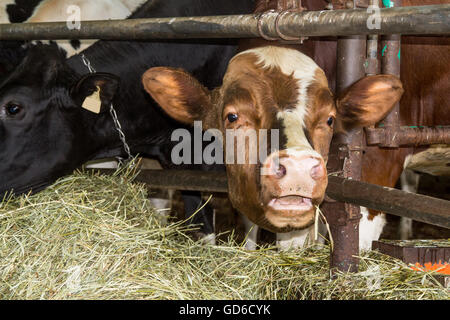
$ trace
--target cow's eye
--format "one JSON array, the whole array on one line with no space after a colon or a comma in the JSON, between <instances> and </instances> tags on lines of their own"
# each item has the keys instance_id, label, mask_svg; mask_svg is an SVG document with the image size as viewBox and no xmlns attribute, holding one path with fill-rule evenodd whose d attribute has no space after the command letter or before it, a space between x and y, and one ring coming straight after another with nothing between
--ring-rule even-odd
<instances>
[{"instance_id":1,"label":"cow's eye","mask_svg":"<svg viewBox=\"0 0 450 320\"><path fill-rule=\"evenodd\" d=\"M327 121L328 126L332 127L330 126L332 126L334 122L334 118L330 116Z\"/></svg>"},{"instance_id":2,"label":"cow's eye","mask_svg":"<svg viewBox=\"0 0 450 320\"><path fill-rule=\"evenodd\" d=\"M227 116L227 118L230 123L234 122L238 120L238 115L235 113L229 113Z\"/></svg>"},{"instance_id":3,"label":"cow's eye","mask_svg":"<svg viewBox=\"0 0 450 320\"><path fill-rule=\"evenodd\" d=\"M11 103L7 105L6 104L5 109L6 111L9 116L14 116L20 113L22 109L23 108L19 105L14 103Z\"/></svg>"}]
</instances>

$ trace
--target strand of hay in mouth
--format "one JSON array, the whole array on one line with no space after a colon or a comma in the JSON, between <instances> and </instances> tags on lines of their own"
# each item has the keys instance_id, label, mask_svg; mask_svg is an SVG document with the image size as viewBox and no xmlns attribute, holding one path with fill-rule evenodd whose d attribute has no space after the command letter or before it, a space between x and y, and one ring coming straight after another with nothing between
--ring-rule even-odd
<instances>
[{"instance_id":1,"label":"strand of hay in mouth","mask_svg":"<svg viewBox=\"0 0 450 320\"><path fill-rule=\"evenodd\" d=\"M229 241L216 246L193 241L186 234L189 229L180 223L167 222L166 218L150 207L146 186L132 182L136 172L129 171L110 176L78 172L61 180L37 195L9 198L0 204L0 299L7 299L450 299L450 294L430 274L412 271L401 262L375 252L361 257L361 272L354 274L341 274L332 282L329 275L329 248L325 246L280 252L266 247L256 251L247 251L233 241L231 232Z\"/></svg>"}]
</instances>

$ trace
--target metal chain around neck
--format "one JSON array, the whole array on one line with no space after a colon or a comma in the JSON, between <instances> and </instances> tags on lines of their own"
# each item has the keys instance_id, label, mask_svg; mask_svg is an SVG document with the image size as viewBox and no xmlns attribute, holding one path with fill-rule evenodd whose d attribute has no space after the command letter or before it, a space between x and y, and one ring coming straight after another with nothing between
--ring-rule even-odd
<instances>
[{"instance_id":1,"label":"metal chain around neck","mask_svg":"<svg viewBox=\"0 0 450 320\"><path fill-rule=\"evenodd\" d=\"M118 131L119 137L123 145L123 147L126 153L128 158L124 159L120 157L116 157L119 163L119 164L126 163L130 162L133 158L132 154L131 153L129 145L127 144L125 135L122 129L121 125L114 107L112 102L111 102L109 110L115 126L116 130ZM91 63L87 57L83 54L81 54L81 58L84 64L88 69L90 73L94 73L97 71L92 67Z\"/></svg>"}]
</instances>

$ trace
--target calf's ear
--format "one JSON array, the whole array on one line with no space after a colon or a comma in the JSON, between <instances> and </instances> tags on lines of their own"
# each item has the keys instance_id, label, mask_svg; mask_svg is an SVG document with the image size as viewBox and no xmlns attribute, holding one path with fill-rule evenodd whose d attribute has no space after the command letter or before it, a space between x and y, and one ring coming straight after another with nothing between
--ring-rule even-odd
<instances>
[{"instance_id":1,"label":"calf's ear","mask_svg":"<svg viewBox=\"0 0 450 320\"><path fill-rule=\"evenodd\" d=\"M174 68L164 67L155 67L148 70L143 74L142 79L143 85L145 89L167 114L174 119L183 123L192 125L194 121L198 120L207 121L208 115L212 108L209 90L203 86L192 76L183 70ZM208 126L207 122L205 125Z\"/></svg>"},{"instance_id":2,"label":"calf's ear","mask_svg":"<svg viewBox=\"0 0 450 320\"><path fill-rule=\"evenodd\" d=\"M96 113L104 112L109 110L109 107L119 87L119 78L113 74L105 73L91 73L93 74L88 74L82 77L71 90L71 96L77 104L90 111Z\"/></svg>"},{"instance_id":3,"label":"calf's ear","mask_svg":"<svg viewBox=\"0 0 450 320\"><path fill-rule=\"evenodd\" d=\"M350 131L355 128L360 127L365 127L373 125L382 120L400 99L403 93L403 89L401 81L397 77L390 75L376 75L366 77L358 81L352 85L341 94L336 101L337 109L337 131Z\"/></svg>"}]
</instances>

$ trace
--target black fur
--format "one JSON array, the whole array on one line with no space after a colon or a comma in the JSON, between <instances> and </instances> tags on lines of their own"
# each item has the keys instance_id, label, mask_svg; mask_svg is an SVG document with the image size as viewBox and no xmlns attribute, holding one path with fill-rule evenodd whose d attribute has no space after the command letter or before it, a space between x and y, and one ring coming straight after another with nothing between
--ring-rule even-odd
<instances>
[{"instance_id":1,"label":"black fur","mask_svg":"<svg viewBox=\"0 0 450 320\"><path fill-rule=\"evenodd\" d=\"M78 54L67 60L54 46L39 45L30 50L26 59L21 64L0 86L0 195L12 189L17 193L39 190L87 161L102 158L123 155L123 148L109 113L94 114L81 108L75 97L71 96L72 88L88 71ZM150 41L146 42L110 41L99 41L83 52L98 72L114 74L120 78L119 90L115 94L114 105L133 153L152 154L157 146L171 145L170 136L173 129L180 126L165 115L142 87L141 76L149 67L160 66L183 67L210 88L220 85L228 61L236 53L237 45L226 41ZM132 18L148 17L189 16L250 13L254 1L232 0L156 0L146 4ZM23 106L22 112L15 116L10 116L4 112L4 106L12 101Z\"/></svg>"},{"instance_id":2,"label":"black fur","mask_svg":"<svg viewBox=\"0 0 450 320\"><path fill-rule=\"evenodd\" d=\"M0 81L6 77L22 61L26 54L27 50L25 46L26 42L24 41L0 41ZM14 4L9 4L4 8L0 8L0 10L4 10L8 15L9 21L12 23L20 23L26 21L32 14L37 5L44 0L16 0Z\"/></svg>"},{"instance_id":3,"label":"black fur","mask_svg":"<svg viewBox=\"0 0 450 320\"><path fill-rule=\"evenodd\" d=\"M8 14L10 22L13 23L20 23L25 21L31 16L35 8L44 0L15 0L15 4L11 4L7 5L5 9Z\"/></svg>"}]
</instances>

